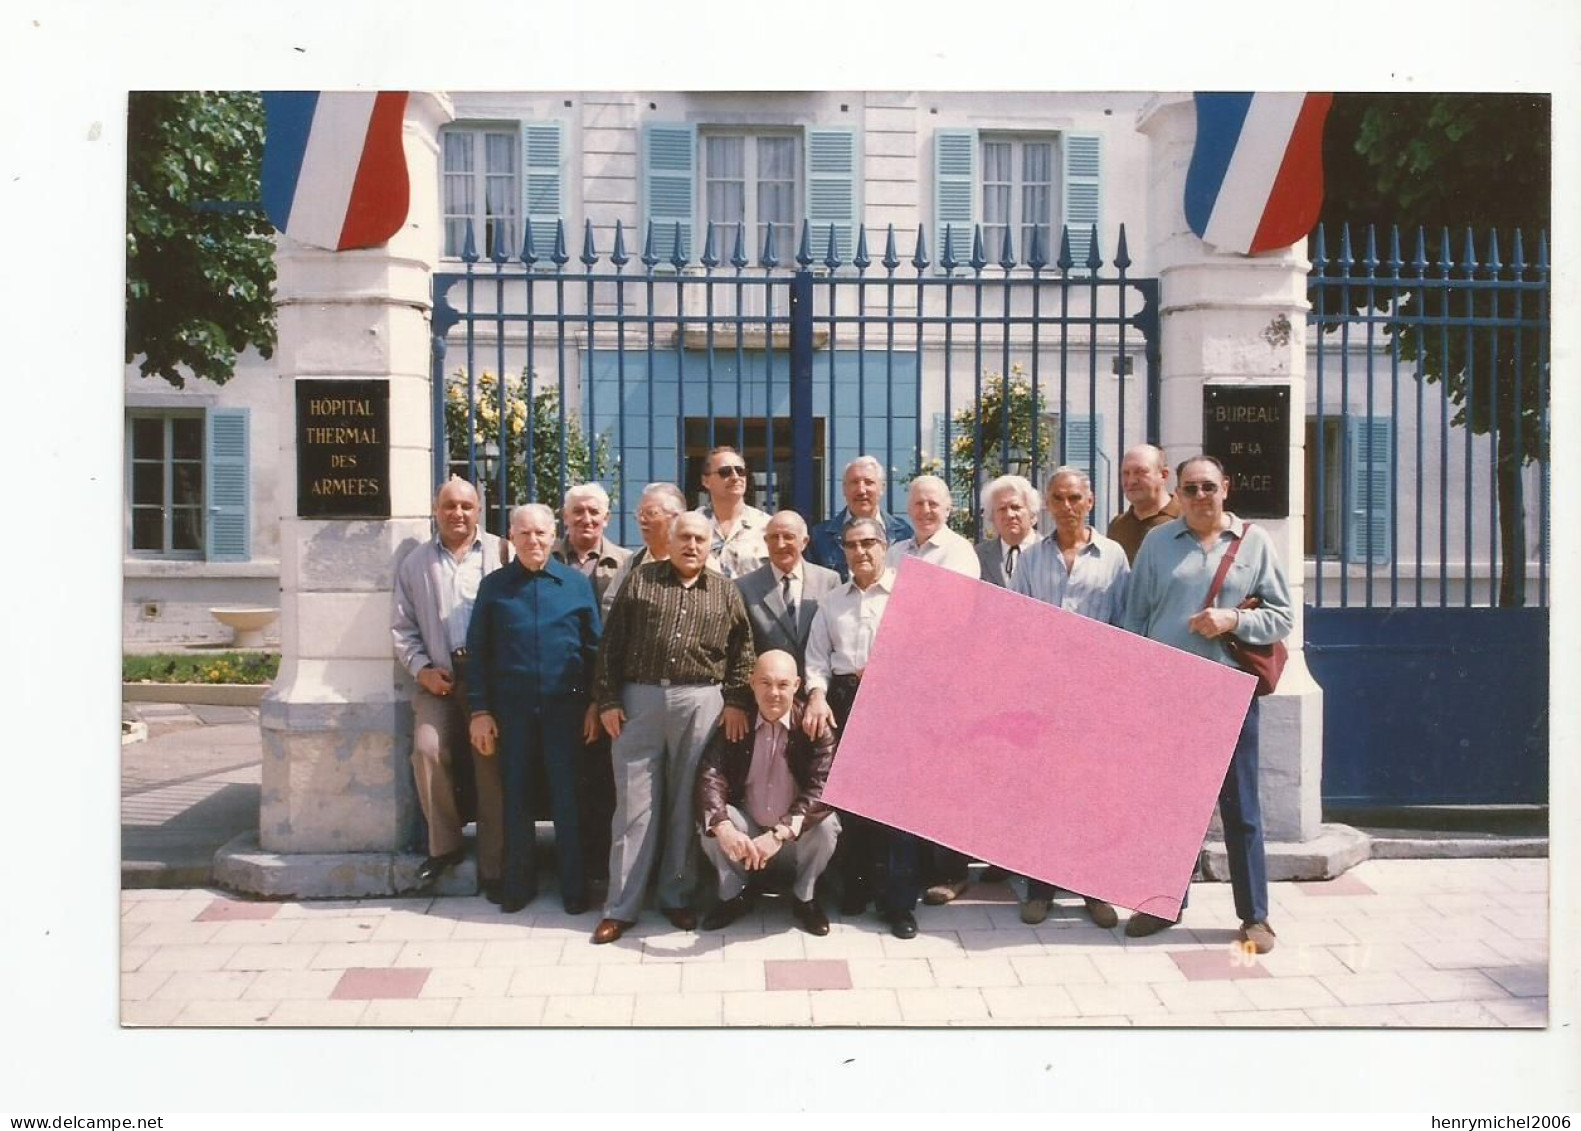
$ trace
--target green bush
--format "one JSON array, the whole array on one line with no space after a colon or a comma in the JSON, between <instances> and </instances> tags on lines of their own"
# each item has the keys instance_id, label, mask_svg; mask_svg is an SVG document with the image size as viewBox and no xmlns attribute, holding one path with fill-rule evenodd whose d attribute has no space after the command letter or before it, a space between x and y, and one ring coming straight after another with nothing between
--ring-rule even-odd
<instances>
[{"instance_id":1,"label":"green bush","mask_svg":"<svg viewBox=\"0 0 1581 1131\"><path fill-rule=\"evenodd\" d=\"M169 654L123 655L123 682L195 683L204 684L267 684L276 677L281 657L273 653L245 652L227 652L195 655Z\"/></svg>"}]
</instances>

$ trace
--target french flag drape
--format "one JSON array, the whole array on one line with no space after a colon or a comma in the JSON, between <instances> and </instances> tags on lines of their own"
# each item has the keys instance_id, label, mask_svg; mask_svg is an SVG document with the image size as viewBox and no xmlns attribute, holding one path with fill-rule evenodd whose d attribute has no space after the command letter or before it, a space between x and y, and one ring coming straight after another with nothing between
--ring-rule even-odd
<instances>
[{"instance_id":1,"label":"french flag drape","mask_svg":"<svg viewBox=\"0 0 1581 1131\"><path fill-rule=\"evenodd\" d=\"M277 230L306 245L339 251L385 244L405 223L409 205L409 182L401 135L408 92L270 92L263 95L266 114L266 143L262 161L261 190L264 211Z\"/></svg>"},{"instance_id":2,"label":"french flag drape","mask_svg":"<svg viewBox=\"0 0 1581 1131\"><path fill-rule=\"evenodd\" d=\"M1197 134L1185 185L1185 214L1192 232L1221 250L1249 254L1290 246L1307 235L1316 222L1323 199L1322 130L1333 95L1326 93L1200 93L1195 94Z\"/></svg>"}]
</instances>

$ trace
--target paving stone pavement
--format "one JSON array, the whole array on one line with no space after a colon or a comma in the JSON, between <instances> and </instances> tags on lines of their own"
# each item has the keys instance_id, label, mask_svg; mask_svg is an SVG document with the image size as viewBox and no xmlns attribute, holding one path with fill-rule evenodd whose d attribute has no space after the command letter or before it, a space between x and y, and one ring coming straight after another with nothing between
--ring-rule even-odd
<instances>
[{"instance_id":1,"label":"paving stone pavement","mask_svg":"<svg viewBox=\"0 0 1581 1131\"><path fill-rule=\"evenodd\" d=\"M1245 955L1236 945L1228 885L1198 884L1180 926L1140 941L1091 925L1075 899L1065 900L1041 927L1023 926L1005 884L977 884L951 906L918 908L919 938L896 940L873 917L835 921L830 936L815 939L796 929L783 902L769 900L722 932L679 933L651 911L618 943L594 947L588 939L598 915L565 916L550 891L521 913L506 915L479 897L283 902L248 901L208 888L123 890L121 926L121 1021L128 1026L591 1027L844 1026L1130 1026L1540 1028L1548 1022L1547 860L1369 860L1335 882L1272 884L1272 915L1279 946L1268 956Z\"/></svg>"}]
</instances>

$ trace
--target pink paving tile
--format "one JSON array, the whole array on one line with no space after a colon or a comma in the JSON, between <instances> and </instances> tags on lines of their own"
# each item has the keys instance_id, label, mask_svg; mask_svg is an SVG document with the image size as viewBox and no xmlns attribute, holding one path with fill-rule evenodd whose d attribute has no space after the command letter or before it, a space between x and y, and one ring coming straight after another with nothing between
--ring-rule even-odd
<instances>
[{"instance_id":1,"label":"pink paving tile","mask_svg":"<svg viewBox=\"0 0 1581 1131\"><path fill-rule=\"evenodd\" d=\"M429 968L399 967L395 968L349 968L344 971L330 995L331 999L414 999L418 997L430 973Z\"/></svg>"},{"instance_id":2,"label":"pink paving tile","mask_svg":"<svg viewBox=\"0 0 1581 1131\"><path fill-rule=\"evenodd\" d=\"M852 981L846 960L764 960L766 989L770 991L779 990L852 990Z\"/></svg>"},{"instance_id":3,"label":"pink paving tile","mask_svg":"<svg viewBox=\"0 0 1581 1131\"><path fill-rule=\"evenodd\" d=\"M274 918L282 905L275 903L240 901L220 898L213 901L196 916L194 921L205 922L247 920L264 920Z\"/></svg>"},{"instance_id":4,"label":"pink paving tile","mask_svg":"<svg viewBox=\"0 0 1581 1131\"><path fill-rule=\"evenodd\" d=\"M1265 978L1272 976L1267 968L1258 962L1256 954L1244 954L1228 948L1201 951L1187 950L1166 952L1188 980L1196 981Z\"/></svg>"},{"instance_id":5,"label":"pink paving tile","mask_svg":"<svg viewBox=\"0 0 1581 1131\"><path fill-rule=\"evenodd\" d=\"M1347 874L1324 881L1316 882L1296 882L1291 887L1305 895L1324 896L1372 895L1377 892L1359 878Z\"/></svg>"}]
</instances>

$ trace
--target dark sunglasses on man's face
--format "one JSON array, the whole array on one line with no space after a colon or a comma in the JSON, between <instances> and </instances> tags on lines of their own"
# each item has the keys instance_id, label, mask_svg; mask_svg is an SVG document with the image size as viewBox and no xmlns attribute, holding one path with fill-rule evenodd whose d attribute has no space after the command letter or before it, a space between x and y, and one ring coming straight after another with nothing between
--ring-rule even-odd
<instances>
[{"instance_id":1,"label":"dark sunglasses on man's face","mask_svg":"<svg viewBox=\"0 0 1581 1131\"><path fill-rule=\"evenodd\" d=\"M745 465L724 465L714 469L713 474L722 478L726 478L745 477L747 473Z\"/></svg>"},{"instance_id":2,"label":"dark sunglasses on man's face","mask_svg":"<svg viewBox=\"0 0 1581 1131\"><path fill-rule=\"evenodd\" d=\"M1182 493L1190 497L1212 497L1219 492L1220 484L1212 482L1203 482L1201 483L1183 483L1180 488Z\"/></svg>"},{"instance_id":3,"label":"dark sunglasses on man's face","mask_svg":"<svg viewBox=\"0 0 1581 1131\"><path fill-rule=\"evenodd\" d=\"M881 541L876 538L869 538L853 541L846 540L841 543L846 550L857 550L868 551L880 545Z\"/></svg>"}]
</instances>

